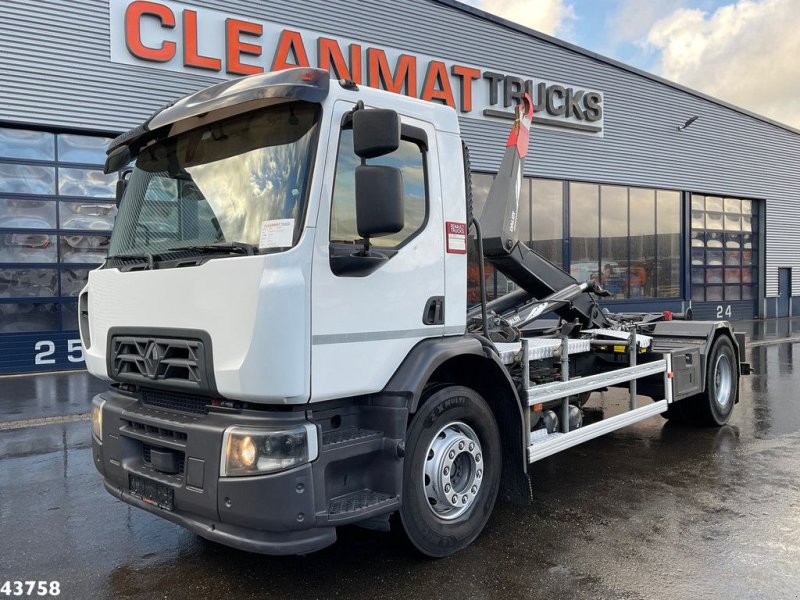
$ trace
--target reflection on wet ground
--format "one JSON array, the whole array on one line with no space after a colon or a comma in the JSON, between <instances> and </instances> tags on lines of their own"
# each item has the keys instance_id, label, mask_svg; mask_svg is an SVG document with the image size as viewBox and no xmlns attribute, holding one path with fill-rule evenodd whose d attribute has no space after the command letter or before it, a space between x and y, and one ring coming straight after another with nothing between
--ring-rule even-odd
<instances>
[{"instance_id":1,"label":"reflection on wet ground","mask_svg":"<svg viewBox=\"0 0 800 600\"><path fill-rule=\"evenodd\" d=\"M448 559L432 561L419 557L396 535L343 527L337 545L306 557L277 558L246 554L203 541L178 527L116 501L104 491L90 459L88 422L71 423L0 432L0 579L56 579L62 581L63 598L343 597L429 598L433 597L666 598L795 598L800 585L800 435L800 349L792 343L752 348L748 355L756 373L742 381L741 400L729 425L719 429L695 429L667 424L658 416L538 463L532 468L535 502L530 508L501 502L483 535L468 550ZM609 393L603 402L610 408L624 399Z\"/></svg>"}]
</instances>

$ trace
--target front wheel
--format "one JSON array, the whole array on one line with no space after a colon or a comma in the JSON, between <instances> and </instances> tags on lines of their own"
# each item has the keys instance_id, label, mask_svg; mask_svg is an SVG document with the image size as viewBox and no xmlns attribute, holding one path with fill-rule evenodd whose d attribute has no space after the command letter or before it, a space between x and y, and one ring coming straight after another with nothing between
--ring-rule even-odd
<instances>
[{"instance_id":1,"label":"front wheel","mask_svg":"<svg viewBox=\"0 0 800 600\"><path fill-rule=\"evenodd\" d=\"M407 455L404 463L403 496L400 516L407 538L423 553L432 557L448 556L466 547L479 535L489 518L498 493L501 467L501 445L499 431L492 412L485 400L473 390L460 386L448 386L437 391L426 400L411 422L406 441Z\"/></svg>"}]
</instances>

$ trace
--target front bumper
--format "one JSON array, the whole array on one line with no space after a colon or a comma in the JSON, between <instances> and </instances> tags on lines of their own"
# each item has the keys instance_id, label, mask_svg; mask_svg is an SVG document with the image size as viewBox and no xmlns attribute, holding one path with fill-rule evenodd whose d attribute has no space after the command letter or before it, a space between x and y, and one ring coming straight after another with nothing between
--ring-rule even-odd
<instances>
[{"instance_id":1,"label":"front bumper","mask_svg":"<svg viewBox=\"0 0 800 600\"><path fill-rule=\"evenodd\" d=\"M94 463L103 476L106 489L120 500L178 524L205 538L242 550L268 554L302 554L321 549L335 542L337 525L356 522L393 511L398 507L402 465L396 445L386 438L385 431L361 428L361 420L375 418L374 412L352 405L332 410L337 414L318 413L315 419L321 442L319 456L315 461L274 474L243 477L219 477L223 432L232 425L253 426L283 426L310 422L311 411L254 411L212 410L207 414L194 414L152 407L141 403L136 397L111 390L100 395L104 399L102 443L93 436ZM169 487L173 501L171 508L149 503L131 492L131 477L142 478ZM162 473L153 457L165 451L177 456L177 473ZM337 430L329 430L331 421L337 424ZM369 501L351 502L354 497Z\"/></svg>"}]
</instances>

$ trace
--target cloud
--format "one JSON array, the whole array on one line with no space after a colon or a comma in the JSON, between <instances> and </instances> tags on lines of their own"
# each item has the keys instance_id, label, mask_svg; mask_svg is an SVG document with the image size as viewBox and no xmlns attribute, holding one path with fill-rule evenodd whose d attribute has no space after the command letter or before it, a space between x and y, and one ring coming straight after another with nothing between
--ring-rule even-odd
<instances>
[{"instance_id":1,"label":"cloud","mask_svg":"<svg viewBox=\"0 0 800 600\"><path fill-rule=\"evenodd\" d=\"M800 37L797 33L797 0L740 0L709 13L696 9L679 9L654 24L646 35L645 46L661 52L659 72L667 78L787 124L800 128Z\"/></svg>"},{"instance_id":2,"label":"cloud","mask_svg":"<svg viewBox=\"0 0 800 600\"><path fill-rule=\"evenodd\" d=\"M569 30L569 24L577 18L573 6L564 0L480 0L471 3L486 11L546 34L564 36Z\"/></svg>"},{"instance_id":3,"label":"cloud","mask_svg":"<svg viewBox=\"0 0 800 600\"><path fill-rule=\"evenodd\" d=\"M662 0L657 2L637 0L619 0L615 11L609 15L606 21L606 31L613 41L619 43L638 41L644 37L656 22L686 5L687 0Z\"/></svg>"}]
</instances>

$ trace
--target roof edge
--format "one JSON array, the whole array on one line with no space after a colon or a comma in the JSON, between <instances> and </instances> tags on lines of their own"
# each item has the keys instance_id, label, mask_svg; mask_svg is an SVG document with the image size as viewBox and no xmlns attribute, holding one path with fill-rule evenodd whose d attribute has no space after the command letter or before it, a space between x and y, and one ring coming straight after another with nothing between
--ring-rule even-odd
<instances>
[{"instance_id":1,"label":"roof edge","mask_svg":"<svg viewBox=\"0 0 800 600\"><path fill-rule=\"evenodd\" d=\"M488 21L501 26L530 36L592 59L645 78L715 104L727 109L792 133L800 135L800 129L759 114L654 74L622 62L511 21L467 4L458 0L430 0L440 4Z\"/></svg>"}]
</instances>

